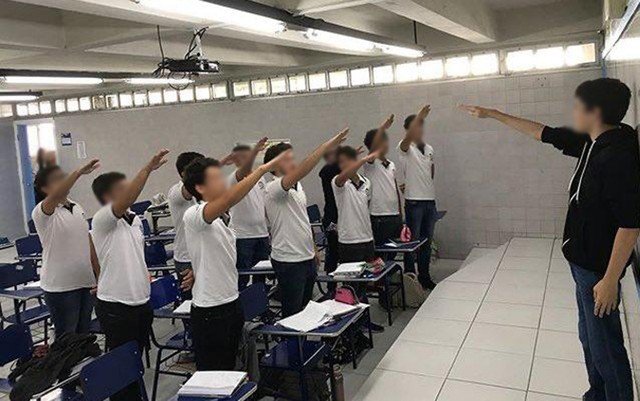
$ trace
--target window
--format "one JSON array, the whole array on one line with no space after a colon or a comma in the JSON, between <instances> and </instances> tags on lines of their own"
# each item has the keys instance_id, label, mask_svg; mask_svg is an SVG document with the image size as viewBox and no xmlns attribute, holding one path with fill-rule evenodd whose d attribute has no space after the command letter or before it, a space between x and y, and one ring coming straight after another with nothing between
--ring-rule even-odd
<instances>
[{"instance_id":1,"label":"window","mask_svg":"<svg viewBox=\"0 0 640 401\"><path fill-rule=\"evenodd\" d=\"M132 94L127 92L128 93L120 93L119 96L120 107L127 108L129 108L133 106L133 98Z\"/></svg>"},{"instance_id":2,"label":"window","mask_svg":"<svg viewBox=\"0 0 640 401\"><path fill-rule=\"evenodd\" d=\"M179 91L179 98L180 102L190 102L194 101L194 92L193 88L190 86L188 87L183 89Z\"/></svg>"},{"instance_id":3,"label":"window","mask_svg":"<svg viewBox=\"0 0 640 401\"><path fill-rule=\"evenodd\" d=\"M329 82L330 88L339 88L348 86L348 74L346 70L341 70L339 71L334 71L329 73Z\"/></svg>"},{"instance_id":4,"label":"window","mask_svg":"<svg viewBox=\"0 0 640 401\"><path fill-rule=\"evenodd\" d=\"M327 89L327 78L326 73L323 72L319 73L309 74L309 89L312 90L322 90Z\"/></svg>"},{"instance_id":5,"label":"window","mask_svg":"<svg viewBox=\"0 0 640 401\"><path fill-rule=\"evenodd\" d=\"M79 99L79 104L80 110L85 111L91 110L91 102L90 97L83 97Z\"/></svg>"},{"instance_id":6,"label":"window","mask_svg":"<svg viewBox=\"0 0 640 401\"><path fill-rule=\"evenodd\" d=\"M162 92L159 90L152 90L148 92L148 100L150 105L157 105L162 104L163 100L162 99Z\"/></svg>"},{"instance_id":7,"label":"window","mask_svg":"<svg viewBox=\"0 0 640 401\"><path fill-rule=\"evenodd\" d=\"M39 124L27 125L27 139L30 157L36 157L39 149L42 148L46 150L55 151L56 149L56 143L54 131L54 127L52 123L43 123Z\"/></svg>"},{"instance_id":8,"label":"window","mask_svg":"<svg viewBox=\"0 0 640 401\"><path fill-rule=\"evenodd\" d=\"M289 77L289 87L291 92L299 92L306 91L307 89L306 81L306 77L303 73L299 75Z\"/></svg>"},{"instance_id":9,"label":"window","mask_svg":"<svg viewBox=\"0 0 640 401\"><path fill-rule=\"evenodd\" d=\"M109 94L105 96L106 105L108 109L114 109L119 107L119 102L118 95L116 94Z\"/></svg>"},{"instance_id":10,"label":"window","mask_svg":"<svg viewBox=\"0 0 640 401\"><path fill-rule=\"evenodd\" d=\"M235 97L243 97L250 96L250 88L249 83L248 81L245 81L241 82L234 82L233 85L233 93Z\"/></svg>"},{"instance_id":11,"label":"window","mask_svg":"<svg viewBox=\"0 0 640 401\"><path fill-rule=\"evenodd\" d=\"M178 91L172 88L167 88L163 90L164 99L164 103L174 103L178 102Z\"/></svg>"},{"instance_id":12,"label":"window","mask_svg":"<svg viewBox=\"0 0 640 401\"><path fill-rule=\"evenodd\" d=\"M18 116L27 116L28 114L28 106L25 104L17 104L16 107L16 111Z\"/></svg>"},{"instance_id":13,"label":"window","mask_svg":"<svg viewBox=\"0 0 640 401\"><path fill-rule=\"evenodd\" d=\"M535 54L535 65L536 69L545 69L558 68L564 66L564 52L562 47L552 47L546 48L538 49Z\"/></svg>"},{"instance_id":14,"label":"window","mask_svg":"<svg viewBox=\"0 0 640 401\"><path fill-rule=\"evenodd\" d=\"M252 81L251 82L251 92L253 96L260 96L267 95L268 93L268 85L267 80L254 80Z\"/></svg>"},{"instance_id":15,"label":"window","mask_svg":"<svg viewBox=\"0 0 640 401\"><path fill-rule=\"evenodd\" d=\"M373 67L373 81L375 85L393 83L394 76L393 67L392 65L387 65L383 66Z\"/></svg>"},{"instance_id":16,"label":"window","mask_svg":"<svg viewBox=\"0 0 640 401\"><path fill-rule=\"evenodd\" d=\"M531 70L535 67L535 59L533 50L520 50L518 51L508 52L506 59L507 70L515 72Z\"/></svg>"},{"instance_id":17,"label":"window","mask_svg":"<svg viewBox=\"0 0 640 401\"><path fill-rule=\"evenodd\" d=\"M371 81L370 69L368 67L364 68L353 69L350 71L351 79L351 86L357 86L370 85Z\"/></svg>"},{"instance_id":18,"label":"window","mask_svg":"<svg viewBox=\"0 0 640 401\"><path fill-rule=\"evenodd\" d=\"M146 91L136 91L138 92L134 92L133 99L134 97L134 105L137 107L148 106L149 104L147 93Z\"/></svg>"},{"instance_id":19,"label":"window","mask_svg":"<svg viewBox=\"0 0 640 401\"><path fill-rule=\"evenodd\" d=\"M66 112L66 103L64 99L58 99L60 100L55 100L54 105L56 114L57 113L61 113Z\"/></svg>"},{"instance_id":20,"label":"window","mask_svg":"<svg viewBox=\"0 0 640 401\"><path fill-rule=\"evenodd\" d=\"M202 85L200 86L196 86L195 91L195 96L196 100L202 101L205 100L210 100L211 98L211 87L208 85Z\"/></svg>"},{"instance_id":21,"label":"window","mask_svg":"<svg viewBox=\"0 0 640 401\"><path fill-rule=\"evenodd\" d=\"M51 103L50 101L43 101L39 103L40 109L40 113L43 114L49 114L52 112Z\"/></svg>"},{"instance_id":22,"label":"window","mask_svg":"<svg viewBox=\"0 0 640 401\"><path fill-rule=\"evenodd\" d=\"M104 96L102 95L94 95L96 96L92 96L92 108L95 110L102 110L106 109L106 101Z\"/></svg>"},{"instance_id":23,"label":"window","mask_svg":"<svg viewBox=\"0 0 640 401\"><path fill-rule=\"evenodd\" d=\"M40 113L39 108L39 106L37 102L32 102L27 104L28 112L29 115L37 115Z\"/></svg>"},{"instance_id":24,"label":"window","mask_svg":"<svg viewBox=\"0 0 640 401\"><path fill-rule=\"evenodd\" d=\"M8 104L0 104L0 117L12 117L13 115L12 105Z\"/></svg>"},{"instance_id":25,"label":"window","mask_svg":"<svg viewBox=\"0 0 640 401\"><path fill-rule=\"evenodd\" d=\"M442 59L438 59L434 60L427 60L420 63L419 69L419 73L420 79L424 80L428 80L439 79L444 77L444 64Z\"/></svg>"},{"instance_id":26,"label":"window","mask_svg":"<svg viewBox=\"0 0 640 401\"><path fill-rule=\"evenodd\" d=\"M227 86L226 82L221 82L213 85L213 98L216 99L223 99L228 97L227 90Z\"/></svg>"},{"instance_id":27,"label":"window","mask_svg":"<svg viewBox=\"0 0 640 401\"><path fill-rule=\"evenodd\" d=\"M477 76L482 75L495 74L499 72L499 63L497 55L498 54L492 53L488 54L481 54L472 56L471 63L471 74Z\"/></svg>"},{"instance_id":28,"label":"window","mask_svg":"<svg viewBox=\"0 0 640 401\"><path fill-rule=\"evenodd\" d=\"M635 60L640 59L640 38L636 37L637 38L624 38L619 40L615 45L607 57L611 60L616 61Z\"/></svg>"},{"instance_id":29,"label":"window","mask_svg":"<svg viewBox=\"0 0 640 401\"><path fill-rule=\"evenodd\" d=\"M464 56L457 57L447 58L445 62L445 72L448 77L461 77L468 76L471 71L471 65L468 57Z\"/></svg>"},{"instance_id":30,"label":"window","mask_svg":"<svg viewBox=\"0 0 640 401\"><path fill-rule=\"evenodd\" d=\"M395 74L396 82L401 82L399 83L405 82L416 81L418 78L418 66L416 62L405 63L396 65Z\"/></svg>"},{"instance_id":31,"label":"window","mask_svg":"<svg viewBox=\"0 0 640 401\"><path fill-rule=\"evenodd\" d=\"M568 66L575 66L585 64L594 63L597 61L596 54L596 48L595 43L590 43L588 44L583 44L568 46L565 51L565 64Z\"/></svg>"},{"instance_id":32,"label":"window","mask_svg":"<svg viewBox=\"0 0 640 401\"><path fill-rule=\"evenodd\" d=\"M271 87L271 93L274 94L286 93L287 92L287 88L286 79L283 77L275 77L270 79Z\"/></svg>"},{"instance_id":33,"label":"window","mask_svg":"<svg viewBox=\"0 0 640 401\"><path fill-rule=\"evenodd\" d=\"M71 99L67 99L67 111L70 112L75 112L79 111L80 108L78 99L76 98L69 98Z\"/></svg>"}]
</instances>

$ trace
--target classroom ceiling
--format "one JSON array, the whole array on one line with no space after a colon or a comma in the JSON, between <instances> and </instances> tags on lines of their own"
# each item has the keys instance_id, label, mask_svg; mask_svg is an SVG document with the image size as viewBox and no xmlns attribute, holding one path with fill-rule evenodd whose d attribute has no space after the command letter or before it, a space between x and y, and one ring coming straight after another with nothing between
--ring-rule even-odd
<instances>
[{"instance_id":1,"label":"classroom ceiling","mask_svg":"<svg viewBox=\"0 0 640 401\"><path fill-rule=\"evenodd\" d=\"M409 45L417 44L431 54L439 54L534 43L557 42L580 38L594 38L601 26L601 0L258 0L264 4L380 36ZM131 0L0 0L0 68L21 69L152 73L161 57L155 27L160 24L165 54L170 57L179 58L186 52L194 23L156 10L151 11ZM369 61L372 57L353 52L291 39L287 34L266 36L226 26L210 27L202 39L206 57L221 62L224 77L265 74ZM57 89L13 86L0 83L0 90L19 89Z\"/></svg>"}]
</instances>

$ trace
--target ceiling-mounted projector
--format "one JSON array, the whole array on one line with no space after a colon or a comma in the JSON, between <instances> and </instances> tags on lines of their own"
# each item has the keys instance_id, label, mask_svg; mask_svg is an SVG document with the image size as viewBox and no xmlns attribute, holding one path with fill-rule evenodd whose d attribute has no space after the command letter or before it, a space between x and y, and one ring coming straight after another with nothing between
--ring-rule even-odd
<instances>
[{"instance_id":1,"label":"ceiling-mounted projector","mask_svg":"<svg viewBox=\"0 0 640 401\"><path fill-rule=\"evenodd\" d=\"M166 59L166 69L171 73L202 74L215 74L220 72L220 64L216 61L212 61L202 58L192 58L188 59Z\"/></svg>"}]
</instances>

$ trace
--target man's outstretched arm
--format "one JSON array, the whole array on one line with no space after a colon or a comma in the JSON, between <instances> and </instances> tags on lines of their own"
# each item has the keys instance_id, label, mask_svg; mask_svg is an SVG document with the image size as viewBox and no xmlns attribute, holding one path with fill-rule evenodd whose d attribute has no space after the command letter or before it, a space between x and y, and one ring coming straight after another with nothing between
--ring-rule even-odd
<instances>
[{"instance_id":1,"label":"man's outstretched arm","mask_svg":"<svg viewBox=\"0 0 640 401\"><path fill-rule=\"evenodd\" d=\"M546 125L536 122L507 114L495 109L491 109L472 105L458 105L460 109L477 118L492 118L510 127L535 139L541 141L543 131Z\"/></svg>"}]
</instances>

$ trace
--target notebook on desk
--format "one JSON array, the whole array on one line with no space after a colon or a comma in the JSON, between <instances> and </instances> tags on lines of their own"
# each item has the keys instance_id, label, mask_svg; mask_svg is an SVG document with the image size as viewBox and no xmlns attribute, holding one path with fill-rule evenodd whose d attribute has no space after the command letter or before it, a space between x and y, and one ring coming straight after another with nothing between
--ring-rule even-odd
<instances>
[{"instance_id":1,"label":"notebook on desk","mask_svg":"<svg viewBox=\"0 0 640 401\"><path fill-rule=\"evenodd\" d=\"M227 371L198 371L193 374L186 383L182 386L178 392L178 396L189 397L212 398L226 398L231 396L241 385L247 381L248 377L247 372Z\"/></svg>"}]
</instances>

